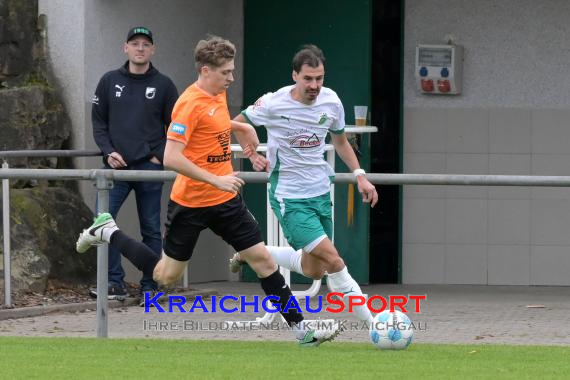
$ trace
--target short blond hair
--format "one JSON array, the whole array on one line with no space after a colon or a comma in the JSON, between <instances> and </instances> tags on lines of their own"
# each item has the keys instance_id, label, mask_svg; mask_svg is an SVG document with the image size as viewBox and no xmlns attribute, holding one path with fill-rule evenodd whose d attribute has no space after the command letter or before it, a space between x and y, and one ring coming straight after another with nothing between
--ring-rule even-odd
<instances>
[{"instance_id":1,"label":"short blond hair","mask_svg":"<svg viewBox=\"0 0 570 380\"><path fill-rule=\"evenodd\" d=\"M227 40L217 36L208 36L208 38L204 40L200 40L197 44L194 50L195 67L198 73L203 66L209 66L215 68L221 67L225 63L234 59L236 51L234 44Z\"/></svg>"}]
</instances>

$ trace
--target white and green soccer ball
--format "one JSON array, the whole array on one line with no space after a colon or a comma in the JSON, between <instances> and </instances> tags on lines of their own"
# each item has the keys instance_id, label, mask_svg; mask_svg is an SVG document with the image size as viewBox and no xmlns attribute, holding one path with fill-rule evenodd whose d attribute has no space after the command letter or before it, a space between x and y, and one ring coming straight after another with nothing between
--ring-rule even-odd
<instances>
[{"instance_id":1,"label":"white and green soccer ball","mask_svg":"<svg viewBox=\"0 0 570 380\"><path fill-rule=\"evenodd\" d=\"M399 311L390 312L385 310L374 317L369 334L372 343L379 349L387 349L398 350L405 349L412 343L414 327L411 321L407 315Z\"/></svg>"}]
</instances>

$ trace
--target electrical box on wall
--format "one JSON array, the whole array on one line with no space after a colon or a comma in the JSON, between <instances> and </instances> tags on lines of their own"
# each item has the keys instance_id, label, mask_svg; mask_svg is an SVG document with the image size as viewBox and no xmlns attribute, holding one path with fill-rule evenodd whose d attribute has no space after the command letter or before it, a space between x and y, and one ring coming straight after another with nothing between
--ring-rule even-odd
<instances>
[{"instance_id":1,"label":"electrical box on wall","mask_svg":"<svg viewBox=\"0 0 570 380\"><path fill-rule=\"evenodd\" d=\"M417 45L416 50L415 75L417 87L421 93L427 94L456 95L461 93L462 85L462 75L463 47L459 45Z\"/></svg>"}]
</instances>

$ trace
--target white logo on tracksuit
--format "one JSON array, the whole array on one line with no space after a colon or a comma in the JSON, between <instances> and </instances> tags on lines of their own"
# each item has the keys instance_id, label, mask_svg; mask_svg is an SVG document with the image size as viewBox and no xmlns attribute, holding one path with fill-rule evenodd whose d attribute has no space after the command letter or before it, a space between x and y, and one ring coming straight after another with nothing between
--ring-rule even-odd
<instances>
[{"instance_id":1,"label":"white logo on tracksuit","mask_svg":"<svg viewBox=\"0 0 570 380\"><path fill-rule=\"evenodd\" d=\"M147 87L146 90L145 95L147 99L153 99L155 96L156 92L156 88L152 87Z\"/></svg>"},{"instance_id":2,"label":"white logo on tracksuit","mask_svg":"<svg viewBox=\"0 0 570 380\"><path fill-rule=\"evenodd\" d=\"M123 89L127 86L125 85L121 86L117 84L115 84L115 88L116 88L120 91L116 91L115 96L117 97L121 97L121 96Z\"/></svg>"}]
</instances>

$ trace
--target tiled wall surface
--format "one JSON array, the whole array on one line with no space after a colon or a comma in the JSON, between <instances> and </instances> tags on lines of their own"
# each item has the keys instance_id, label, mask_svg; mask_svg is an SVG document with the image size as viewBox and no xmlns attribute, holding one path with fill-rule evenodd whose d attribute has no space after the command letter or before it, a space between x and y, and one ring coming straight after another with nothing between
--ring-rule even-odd
<instances>
[{"instance_id":1,"label":"tiled wall surface","mask_svg":"<svg viewBox=\"0 0 570 380\"><path fill-rule=\"evenodd\" d=\"M570 285L570 188L449 186L425 186L404 186L403 212L403 283L518 285ZM406 107L404 115L404 173L419 173L533 175L557 175L570 176L570 110L507 108L426 108Z\"/></svg>"}]
</instances>

